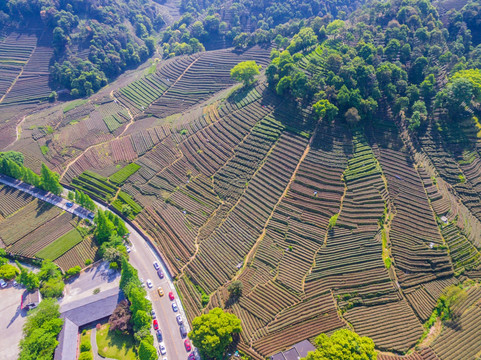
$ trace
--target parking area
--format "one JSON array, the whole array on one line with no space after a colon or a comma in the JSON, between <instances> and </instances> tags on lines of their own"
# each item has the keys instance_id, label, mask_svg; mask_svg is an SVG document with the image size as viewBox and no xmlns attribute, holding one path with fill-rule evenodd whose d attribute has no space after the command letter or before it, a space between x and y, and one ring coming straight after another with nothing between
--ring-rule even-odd
<instances>
[{"instance_id":1,"label":"parking area","mask_svg":"<svg viewBox=\"0 0 481 360\"><path fill-rule=\"evenodd\" d=\"M18 346L22 336L22 329L26 319L27 312L20 310L21 297L24 291L24 288L16 288L9 284L7 288L0 289L0 350L0 360L10 360L18 358L19 351Z\"/></svg>"},{"instance_id":2,"label":"parking area","mask_svg":"<svg viewBox=\"0 0 481 360\"><path fill-rule=\"evenodd\" d=\"M109 264L106 262L100 262L81 272L79 276L74 278L67 282L64 293L64 297L58 302L62 305L94 294L92 293L98 289L99 292L118 287L120 279L120 272L115 270L109 269Z\"/></svg>"}]
</instances>

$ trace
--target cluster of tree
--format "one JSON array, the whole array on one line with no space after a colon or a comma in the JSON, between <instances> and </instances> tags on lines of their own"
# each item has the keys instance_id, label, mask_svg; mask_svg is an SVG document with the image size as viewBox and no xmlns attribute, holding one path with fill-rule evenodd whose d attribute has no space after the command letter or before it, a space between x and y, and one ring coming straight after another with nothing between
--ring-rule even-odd
<instances>
[{"instance_id":1,"label":"cluster of tree","mask_svg":"<svg viewBox=\"0 0 481 360\"><path fill-rule=\"evenodd\" d=\"M28 314L26 322L23 328L23 333L24 337L20 342L20 349L19 360L23 360L42 359L42 360L53 359L54 351L58 344L57 337L61 330L63 325L63 319L60 318L59 306L54 299L44 299L36 309L31 310Z\"/></svg>"},{"instance_id":2,"label":"cluster of tree","mask_svg":"<svg viewBox=\"0 0 481 360\"><path fill-rule=\"evenodd\" d=\"M165 24L157 7L142 0L105 0L101 2L75 0L71 1L39 0L24 1L8 0L0 3L0 26L8 24L22 25L41 21L53 34L53 44L55 51L55 63L51 70L53 82L70 90L73 96L88 96L106 84L108 79L112 79L130 67L138 65L155 51L155 42L152 36ZM76 56L81 49L89 49L88 58L83 60Z\"/></svg>"},{"instance_id":3,"label":"cluster of tree","mask_svg":"<svg viewBox=\"0 0 481 360\"><path fill-rule=\"evenodd\" d=\"M81 206L91 211L95 211L96 210L96 206L93 200L86 194L82 191L77 190L73 191L75 192L69 191L68 195L68 199L72 201L74 201Z\"/></svg>"},{"instance_id":4,"label":"cluster of tree","mask_svg":"<svg viewBox=\"0 0 481 360\"><path fill-rule=\"evenodd\" d=\"M135 339L139 347L138 353L141 360L152 360L157 358L157 353L153 343L153 337L150 331L152 318L151 313L152 308L151 303L146 297L147 294L140 281L137 270L131 265L125 257L121 258L121 275L119 287L124 293L130 305L130 315L125 309L117 311L123 313L123 319L118 321L120 324L116 327L117 331L121 329L125 329L125 331L132 331ZM125 324L126 320L131 324Z\"/></svg>"},{"instance_id":5,"label":"cluster of tree","mask_svg":"<svg viewBox=\"0 0 481 360\"><path fill-rule=\"evenodd\" d=\"M6 251L2 248L0 248L0 279L9 280L10 280L16 277L19 272L18 268L8 263L8 259L6 257Z\"/></svg>"},{"instance_id":6,"label":"cluster of tree","mask_svg":"<svg viewBox=\"0 0 481 360\"><path fill-rule=\"evenodd\" d=\"M102 209L98 209L97 213L94 220L96 227L94 235L99 246L101 245L116 235L122 237L128 233L125 223L122 219L110 211L103 211Z\"/></svg>"},{"instance_id":7,"label":"cluster of tree","mask_svg":"<svg viewBox=\"0 0 481 360\"><path fill-rule=\"evenodd\" d=\"M38 273L29 270L17 261L16 264L20 272L16 278L17 282L25 286L28 291L31 291L39 288L43 297L48 298L57 298L62 296L65 285L63 279L68 279L79 274L81 270L80 266L73 267L67 270L63 276L62 275L61 271L56 264L49 260L44 260Z\"/></svg>"},{"instance_id":8,"label":"cluster of tree","mask_svg":"<svg viewBox=\"0 0 481 360\"><path fill-rule=\"evenodd\" d=\"M361 337L354 332L346 329L341 329L334 332L330 337L323 333L316 338L314 342L316 347L315 351L309 353L303 360L377 360L377 354L374 343L369 337Z\"/></svg>"},{"instance_id":9,"label":"cluster of tree","mask_svg":"<svg viewBox=\"0 0 481 360\"><path fill-rule=\"evenodd\" d=\"M196 317L192 322L192 329L189 336L193 344L198 350L202 358L219 360L224 358L227 348L233 341L235 336L239 336L240 332L242 331L241 322L234 314L228 313L219 308L214 308L207 313Z\"/></svg>"},{"instance_id":10,"label":"cluster of tree","mask_svg":"<svg viewBox=\"0 0 481 360\"><path fill-rule=\"evenodd\" d=\"M472 50L470 32L463 21L463 16L458 15L451 25L444 27L435 8L426 0L409 0L401 2L373 2L372 6L356 13L356 17L347 23L339 19L329 22L329 18L318 17L299 23L300 29L287 46L282 36L275 39L277 46L271 53L271 62L265 71L269 86L280 95L305 104L312 104L315 112L322 118L330 121L338 117L352 124L376 120L381 102L384 110L388 105L395 115L407 121L411 130L423 128L435 107L447 108L451 118L463 119L462 114L468 116L478 108L479 100L480 71L472 66L481 62L481 47ZM442 66L457 72L437 95L437 78L442 76ZM473 10L462 10L471 14Z\"/></svg>"},{"instance_id":11,"label":"cluster of tree","mask_svg":"<svg viewBox=\"0 0 481 360\"><path fill-rule=\"evenodd\" d=\"M461 70L452 75L448 83L436 96L436 105L447 109L449 117L453 120L460 120L468 118L481 101L481 69L470 69L468 70Z\"/></svg>"},{"instance_id":12,"label":"cluster of tree","mask_svg":"<svg viewBox=\"0 0 481 360\"><path fill-rule=\"evenodd\" d=\"M449 324L456 321L459 316L454 310L454 306L458 304L464 300L467 296L467 292L462 286L458 285L452 285L445 289L443 293L438 300L436 307L433 312L432 318L440 318L444 322Z\"/></svg>"},{"instance_id":13,"label":"cluster of tree","mask_svg":"<svg viewBox=\"0 0 481 360\"><path fill-rule=\"evenodd\" d=\"M244 86L247 87L251 85L254 81L255 76L260 74L261 65L257 65L255 61L245 61L237 64L231 69L230 74L232 79L239 82L243 82Z\"/></svg>"},{"instance_id":14,"label":"cluster of tree","mask_svg":"<svg viewBox=\"0 0 481 360\"><path fill-rule=\"evenodd\" d=\"M58 174L50 170L46 165L42 163L40 176L28 168L23 165L23 156L21 153L11 152L7 153L0 153L0 173L17 179L25 182L34 186L53 193L57 195L61 194L62 190L62 187L59 182L59 178Z\"/></svg>"}]
</instances>

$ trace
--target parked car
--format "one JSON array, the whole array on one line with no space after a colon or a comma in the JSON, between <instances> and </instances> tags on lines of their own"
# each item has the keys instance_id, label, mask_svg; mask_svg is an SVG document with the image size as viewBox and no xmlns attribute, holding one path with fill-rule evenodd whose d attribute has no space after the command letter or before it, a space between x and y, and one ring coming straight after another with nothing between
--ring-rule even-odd
<instances>
[{"instance_id":1,"label":"parked car","mask_svg":"<svg viewBox=\"0 0 481 360\"><path fill-rule=\"evenodd\" d=\"M7 287L7 283L2 279L0 279L0 287L3 288Z\"/></svg>"},{"instance_id":2,"label":"parked car","mask_svg":"<svg viewBox=\"0 0 481 360\"><path fill-rule=\"evenodd\" d=\"M191 350L191 345L189 340L187 338L184 342L184 343L186 350L186 351L190 352Z\"/></svg>"},{"instance_id":3,"label":"parked car","mask_svg":"<svg viewBox=\"0 0 481 360\"><path fill-rule=\"evenodd\" d=\"M152 310L151 313L152 318L155 319L156 319L156 314L154 310Z\"/></svg>"},{"instance_id":4,"label":"parked car","mask_svg":"<svg viewBox=\"0 0 481 360\"><path fill-rule=\"evenodd\" d=\"M89 213L88 216L89 219L94 219L95 215L93 213Z\"/></svg>"},{"instance_id":5,"label":"parked car","mask_svg":"<svg viewBox=\"0 0 481 360\"><path fill-rule=\"evenodd\" d=\"M181 325L179 329L180 331L181 337L184 338L187 336L187 332L185 326L183 325Z\"/></svg>"},{"instance_id":6,"label":"parked car","mask_svg":"<svg viewBox=\"0 0 481 360\"><path fill-rule=\"evenodd\" d=\"M152 288L153 286L153 285L150 279L147 279L146 283L148 287L148 288Z\"/></svg>"},{"instance_id":7,"label":"parked car","mask_svg":"<svg viewBox=\"0 0 481 360\"><path fill-rule=\"evenodd\" d=\"M177 312L178 311L178 307L176 303L174 301L172 304L172 308L174 312Z\"/></svg>"},{"instance_id":8,"label":"parked car","mask_svg":"<svg viewBox=\"0 0 481 360\"><path fill-rule=\"evenodd\" d=\"M127 245L125 246L126 248L127 253L130 253L132 249L131 248L131 247Z\"/></svg>"},{"instance_id":9,"label":"parked car","mask_svg":"<svg viewBox=\"0 0 481 360\"><path fill-rule=\"evenodd\" d=\"M164 344L162 342L159 346L159 349L162 355L165 355L166 353L166 349Z\"/></svg>"},{"instance_id":10,"label":"parked car","mask_svg":"<svg viewBox=\"0 0 481 360\"><path fill-rule=\"evenodd\" d=\"M164 277L164 275L161 269L157 270L157 273L160 279L163 279Z\"/></svg>"},{"instance_id":11,"label":"parked car","mask_svg":"<svg viewBox=\"0 0 481 360\"><path fill-rule=\"evenodd\" d=\"M70 208L73 206L73 203L71 202L67 202L66 205L69 209Z\"/></svg>"},{"instance_id":12,"label":"parked car","mask_svg":"<svg viewBox=\"0 0 481 360\"><path fill-rule=\"evenodd\" d=\"M159 328L158 322L155 318L153 321L153 324L154 330L158 330Z\"/></svg>"},{"instance_id":13,"label":"parked car","mask_svg":"<svg viewBox=\"0 0 481 360\"><path fill-rule=\"evenodd\" d=\"M159 296L162 297L164 294L162 287L158 287L157 291L158 291Z\"/></svg>"},{"instance_id":14,"label":"parked car","mask_svg":"<svg viewBox=\"0 0 481 360\"><path fill-rule=\"evenodd\" d=\"M159 342L162 342L162 333L160 329L156 331L157 338Z\"/></svg>"},{"instance_id":15,"label":"parked car","mask_svg":"<svg viewBox=\"0 0 481 360\"><path fill-rule=\"evenodd\" d=\"M179 313L176 317L177 323L180 325L182 325L183 322L182 317Z\"/></svg>"},{"instance_id":16,"label":"parked car","mask_svg":"<svg viewBox=\"0 0 481 360\"><path fill-rule=\"evenodd\" d=\"M194 353L190 353L188 357L188 360L195 360L195 356Z\"/></svg>"},{"instance_id":17,"label":"parked car","mask_svg":"<svg viewBox=\"0 0 481 360\"><path fill-rule=\"evenodd\" d=\"M142 287L146 286L145 285L143 278L138 279L140 280L141 284Z\"/></svg>"},{"instance_id":18,"label":"parked car","mask_svg":"<svg viewBox=\"0 0 481 360\"><path fill-rule=\"evenodd\" d=\"M159 264L155 261L154 260L153 265L155 269L155 270L159 270L160 268Z\"/></svg>"},{"instance_id":19,"label":"parked car","mask_svg":"<svg viewBox=\"0 0 481 360\"><path fill-rule=\"evenodd\" d=\"M172 302L175 298L173 292L169 292L169 298Z\"/></svg>"}]
</instances>

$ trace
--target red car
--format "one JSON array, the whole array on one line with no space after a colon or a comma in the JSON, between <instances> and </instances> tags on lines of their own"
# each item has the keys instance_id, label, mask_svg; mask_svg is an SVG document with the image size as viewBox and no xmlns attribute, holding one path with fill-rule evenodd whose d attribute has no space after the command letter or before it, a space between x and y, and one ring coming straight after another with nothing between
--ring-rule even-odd
<instances>
[{"instance_id":1,"label":"red car","mask_svg":"<svg viewBox=\"0 0 481 360\"><path fill-rule=\"evenodd\" d=\"M169 292L169 298L172 302L175 298L173 292Z\"/></svg>"},{"instance_id":2,"label":"red car","mask_svg":"<svg viewBox=\"0 0 481 360\"><path fill-rule=\"evenodd\" d=\"M153 324L154 330L158 330L159 327L158 322L155 318L153 321Z\"/></svg>"},{"instance_id":3,"label":"red car","mask_svg":"<svg viewBox=\"0 0 481 360\"><path fill-rule=\"evenodd\" d=\"M187 352L190 352L191 350L191 345L188 339L187 338L184 342L185 347Z\"/></svg>"}]
</instances>

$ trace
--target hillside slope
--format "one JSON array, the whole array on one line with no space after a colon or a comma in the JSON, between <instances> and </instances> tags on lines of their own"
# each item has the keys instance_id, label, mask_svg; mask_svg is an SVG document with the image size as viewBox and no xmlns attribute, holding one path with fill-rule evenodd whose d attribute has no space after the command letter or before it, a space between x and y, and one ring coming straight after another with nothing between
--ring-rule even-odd
<instances>
[{"instance_id":1,"label":"hillside slope","mask_svg":"<svg viewBox=\"0 0 481 360\"><path fill-rule=\"evenodd\" d=\"M469 22L475 5L469 3L457 13L441 14L427 1L376 3L357 11L346 21L317 17L303 23L284 50L282 43L213 50L175 57L145 65L143 69L126 74L91 97L51 107L27 116L19 127L18 136L6 149L23 152L26 166L38 171L42 161L60 173L63 181L128 213L160 249L181 293L188 320L216 306L230 310L242 320L243 330L238 348L255 359L265 358L299 341L346 326L373 339L378 350L404 355L416 346L445 287L481 278L481 222L480 151L481 50L470 34L478 25ZM414 359L475 359L481 349L476 337L481 325L475 321L481 293L474 287L469 293L469 307L460 312L460 322L407 357ZM236 85L230 77L230 68L244 60L255 60L264 70L256 83L248 88ZM232 299L226 287L236 279L244 284L241 298ZM466 351L452 351L448 343L463 347ZM382 359L400 358L387 353Z\"/></svg>"}]
</instances>

